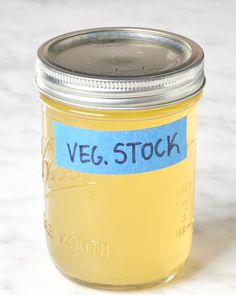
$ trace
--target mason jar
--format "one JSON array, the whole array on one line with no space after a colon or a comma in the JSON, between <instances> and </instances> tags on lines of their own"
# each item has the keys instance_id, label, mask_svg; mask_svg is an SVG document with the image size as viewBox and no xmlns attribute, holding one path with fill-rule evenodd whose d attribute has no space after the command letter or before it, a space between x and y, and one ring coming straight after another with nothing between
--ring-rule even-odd
<instances>
[{"instance_id":1,"label":"mason jar","mask_svg":"<svg viewBox=\"0 0 236 295\"><path fill-rule=\"evenodd\" d=\"M140 287L165 282L172 278L180 271L189 255L192 239L195 172L195 155L196 105L201 96L205 81L203 69L203 51L197 43L185 37L161 30L132 27L106 27L77 31L56 37L40 45L37 55L36 85L42 104L43 129L42 142L42 167L45 192L45 204L44 223L49 251L56 266L63 274L82 283L104 288L123 289Z\"/></svg>"}]
</instances>

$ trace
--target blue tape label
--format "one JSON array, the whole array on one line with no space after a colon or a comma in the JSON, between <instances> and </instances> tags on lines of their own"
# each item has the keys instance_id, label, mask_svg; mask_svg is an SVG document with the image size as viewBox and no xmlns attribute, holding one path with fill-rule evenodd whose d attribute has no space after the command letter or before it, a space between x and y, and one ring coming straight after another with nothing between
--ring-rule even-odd
<instances>
[{"instance_id":1,"label":"blue tape label","mask_svg":"<svg viewBox=\"0 0 236 295\"><path fill-rule=\"evenodd\" d=\"M55 154L56 164L61 167L76 171L97 174L131 174L152 171L164 168L175 164L185 159L187 154L186 135L186 125L187 117L183 118L165 125L152 128L142 129L136 130L120 131L92 130L68 126L55 122L54 123L55 149Z\"/></svg>"}]
</instances>

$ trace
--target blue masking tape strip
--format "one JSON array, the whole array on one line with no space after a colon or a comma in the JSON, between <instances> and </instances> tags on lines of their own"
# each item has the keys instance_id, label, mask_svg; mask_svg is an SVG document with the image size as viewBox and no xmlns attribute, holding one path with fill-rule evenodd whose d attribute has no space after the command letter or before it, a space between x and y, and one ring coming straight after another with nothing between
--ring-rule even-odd
<instances>
[{"instance_id":1,"label":"blue masking tape strip","mask_svg":"<svg viewBox=\"0 0 236 295\"><path fill-rule=\"evenodd\" d=\"M76 171L97 174L131 174L152 171L164 168L176 164L185 159L187 155L186 134L186 125L187 117L183 118L165 125L151 128L135 130L121 131L91 130L68 126L55 122L54 123L55 149L55 154L56 164L61 167Z\"/></svg>"}]
</instances>

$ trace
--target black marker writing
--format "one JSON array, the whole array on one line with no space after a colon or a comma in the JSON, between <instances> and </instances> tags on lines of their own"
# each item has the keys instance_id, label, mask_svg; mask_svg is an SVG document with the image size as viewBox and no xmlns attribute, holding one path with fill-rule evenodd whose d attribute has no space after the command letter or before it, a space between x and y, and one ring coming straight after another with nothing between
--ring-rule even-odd
<instances>
[{"instance_id":1,"label":"black marker writing","mask_svg":"<svg viewBox=\"0 0 236 295\"><path fill-rule=\"evenodd\" d=\"M178 134L177 132L172 135L168 134L163 137L157 138L151 141L145 142L140 141L128 142L119 142L114 144L114 146L111 145L106 151L105 158L108 157L105 161L104 156L99 152L103 150L103 144L101 141L101 146L84 144L79 144L78 142L70 143L66 143L70 160L72 163L79 162L82 164L90 163L97 166L102 165L108 166L112 164L112 162L120 165L126 163L139 165L140 161L144 160L147 161L149 160L158 162L158 158L164 157L170 157L174 154L180 154L180 147L175 140Z\"/></svg>"},{"instance_id":2,"label":"black marker writing","mask_svg":"<svg viewBox=\"0 0 236 295\"><path fill-rule=\"evenodd\" d=\"M121 146L125 147L123 146L126 146L122 143L118 143L114 146L113 151L115 153L120 153L123 157L123 159L122 160L116 159L115 160L116 163L121 164L125 163L127 159L127 154L122 150L117 148Z\"/></svg>"},{"instance_id":3,"label":"black marker writing","mask_svg":"<svg viewBox=\"0 0 236 295\"><path fill-rule=\"evenodd\" d=\"M129 147L130 145L132 152L132 163L136 163L136 146L143 144L141 143L143 142L130 142L132 143L127 143L126 146Z\"/></svg>"},{"instance_id":4,"label":"black marker writing","mask_svg":"<svg viewBox=\"0 0 236 295\"><path fill-rule=\"evenodd\" d=\"M145 160L149 160L153 155L154 147L153 149L153 145L150 141L149 143L146 143L142 146L141 151L142 158Z\"/></svg>"},{"instance_id":5,"label":"black marker writing","mask_svg":"<svg viewBox=\"0 0 236 295\"><path fill-rule=\"evenodd\" d=\"M103 161L103 157L101 155L97 155L96 161L95 158L95 153L98 147L97 146L93 146L92 148L91 155L91 160L93 164L98 165Z\"/></svg>"},{"instance_id":6,"label":"black marker writing","mask_svg":"<svg viewBox=\"0 0 236 295\"><path fill-rule=\"evenodd\" d=\"M67 147L68 149L71 162L74 162L76 150L77 148L77 143L74 143L73 150L74 151L71 151L71 147L70 147L69 143L67 143Z\"/></svg>"},{"instance_id":7,"label":"black marker writing","mask_svg":"<svg viewBox=\"0 0 236 295\"><path fill-rule=\"evenodd\" d=\"M154 146L154 149L155 153L158 157L162 157L165 153L165 151L164 149L161 153L158 149L159 145L162 141L162 139L161 139L157 140L157 141Z\"/></svg>"},{"instance_id":8,"label":"black marker writing","mask_svg":"<svg viewBox=\"0 0 236 295\"><path fill-rule=\"evenodd\" d=\"M172 137L172 139L168 134L167 138L168 148L168 155L169 157L173 148L176 148L178 154L180 153L180 149L178 144L174 143L174 141L178 133L176 132Z\"/></svg>"},{"instance_id":9,"label":"black marker writing","mask_svg":"<svg viewBox=\"0 0 236 295\"><path fill-rule=\"evenodd\" d=\"M79 149L80 153L79 152L80 156L80 162L82 163L86 163L90 162L90 159L87 158L86 160L84 157L88 157L89 155L89 154L84 152L83 150L89 147L89 145L79 145Z\"/></svg>"},{"instance_id":10,"label":"black marker writing","mask_svg":"<svg viewBox=\"0 0 236 295\"><path fill-rule=\"evenodd\" d=\"M127 130L108 130L110 126L104 130L86 129L78 127L73 127L64 125L58 122L54 122L55 150L55 160L57 165L64 168L86 173L97 174L107 174L114 175L140 173L149 171L153 171L177 164L187 158L188 154L186 139L187 123L187 116L167 124L156 126L150 128Z\"/></svg>"}]
</instances>

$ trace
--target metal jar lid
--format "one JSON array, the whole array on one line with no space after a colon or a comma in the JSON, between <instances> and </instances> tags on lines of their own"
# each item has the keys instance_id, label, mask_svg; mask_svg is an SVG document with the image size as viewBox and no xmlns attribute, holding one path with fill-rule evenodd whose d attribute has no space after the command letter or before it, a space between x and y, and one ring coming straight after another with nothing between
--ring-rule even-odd
<instances>
[{"instance_id":1,"label":"metal jar lid","mask_svg":"<svg viewBox=\"0 0 236 295\"><path fill-rule=\"evenodd\" d=\"M201 90L205 82L203 66L204 53L200 46L188 38L169 32L151 29L132 27L105 27L78 31L62 35L47 41L39 47L37 54L36 85L39 91L52 99L77 106L104 109L133 109L154 108L177 103L192 96Z\"/></svg>"}]
</instances>

